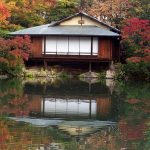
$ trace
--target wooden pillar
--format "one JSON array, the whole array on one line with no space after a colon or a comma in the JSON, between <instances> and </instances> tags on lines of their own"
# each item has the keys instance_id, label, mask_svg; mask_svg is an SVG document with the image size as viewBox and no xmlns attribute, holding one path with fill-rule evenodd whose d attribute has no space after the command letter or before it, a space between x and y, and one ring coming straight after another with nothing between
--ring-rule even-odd
<instances>
[{"instance_id":1,"label":"wooden pillar","mask_svg":"<svg viewBox=\"0 0 150 150\"><path fill-rule=\"evenodd\" d=\"M46 54L46 36L44 36L44 58Z\"/></svg>"},{"instance_id":2,"label":"wooden pillar","mask_svg":"<svg viewBox=\"0 0 150 150\"><path fill-rule=\"evenodd\" d=\"M93 37L91 37L91 55L93 55Z\"/></svg>"},{"instance_id":3,"label":"wooden pillar","mask_svg":"<svg viewBox=\"0 0 150 150\"><path fill-rule=\"evenodd\" d=\"M89 62L89 72L92 72L92 64L93 63Z\"/></svg>"},{"instance_id":4,"label":"wooden pillar","mask_svg":"<svg viewBox=\"0 0 150 150\"><path fill-rule=\"evenodd\" d=\"M91 115L92 103L91 99L90 97L89 109L89 117L91 120Z\"/></svg>"},{"instance_id":5,"label":"wooden pillar","mask_svg":"<svg viewBox=\"0 0 150 150\"><path fill-rule=\"evenodd\" d=\"M44 68L47 69L47 62L48 61L44 60Z\"/></svg>"},{"instance_id":6,"label":"wooden pillar","mask_svg":"<svg viewBox=\"0 0 150 150\"><path fill-rule=\"evenodd\" d=\"M89 85L89 93L91 93L92 84L90 82Z\"/></svg>"},{"instance_id":7,"label":"wooden pillar","mask_svg":"<svg viewBox=\"0 0 150 150\"><path fill-rule=\"evenodd\" d=\"M43 106L42 110L43 108L42 117L44 117L45 113L45 98L43 96Z\"/></svg>"}]
</instances>

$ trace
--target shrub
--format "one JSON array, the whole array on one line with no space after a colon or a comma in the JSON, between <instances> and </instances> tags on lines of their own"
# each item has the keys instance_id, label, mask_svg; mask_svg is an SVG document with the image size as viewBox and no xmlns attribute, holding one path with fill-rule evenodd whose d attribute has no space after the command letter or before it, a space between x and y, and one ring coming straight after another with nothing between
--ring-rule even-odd
<instances>
[{"instance_id":1,"label":"shrub","mask_svg":"<svg viewBox=\"0 0 150 150\"><path fill-rule=\"evenodd\" d=\"M9 36L8 31L4 30L0 28L0 37L3 38L8 38Z\"/></svg>"},{"instance_id":2,"label":"shrub","mask_svg":"<svg viewBox=\"0 0 150 150\"><path fill-rule=\"evenodd\" d=\"M106 71L101 71L98 76L99 79L105 79L106 77Z\"/></svg>"},{"instance_id":3,"label":"shrub","mask_svg":"<svg viewBox=\"0 0 150 150\"><path fill-rule=\"evenodd\" d=\"M135 62L137 63L129 62L126 64L120 65L118 69L117 68L116 78L121 79L129 79L138 80L136 79L141 80L149 80L150 78L150 63L147 63L142 61L140 62Z\"/></svg>"}]
</instances>

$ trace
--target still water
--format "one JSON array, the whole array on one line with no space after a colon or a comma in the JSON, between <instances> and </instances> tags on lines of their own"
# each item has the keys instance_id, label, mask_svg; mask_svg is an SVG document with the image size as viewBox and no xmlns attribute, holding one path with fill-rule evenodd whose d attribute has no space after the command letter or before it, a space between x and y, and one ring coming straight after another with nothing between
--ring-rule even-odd
<instances>
[{"instance_id":1,"label":"still water","mask_svg":"<svg viewBox=\"0 0 150 150\"><path fill-rule=\"evenodd\" d=\"M80 81L76 79L63 80L63 81L56 79L51 80L41 79L28 80L14 79L9 80L1 80L0 83L0 150L150 150L150 83L129 83L115 82L111 80L97 81L96 80Z\"/></svg>"}]
</instances>

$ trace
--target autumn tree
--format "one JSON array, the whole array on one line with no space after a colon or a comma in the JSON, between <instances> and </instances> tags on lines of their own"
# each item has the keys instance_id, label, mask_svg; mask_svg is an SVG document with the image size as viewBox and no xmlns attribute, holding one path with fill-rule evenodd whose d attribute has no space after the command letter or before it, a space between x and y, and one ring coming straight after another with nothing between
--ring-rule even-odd
<instances>
[{"instance_id":1,"label":"autumn tree","mask_svg":"<svg viewBox=\"0 0 150 150\"><path fill-rule=\"evenodd\" d=\"M136 59L139 58L139 61L143 59L145 59L145 62L150 56L150 49L149 51L150 43L150 24L149 20L147 20L136 18L133 18L126 20L125 24L122 29L122 43L126 52L126 57L136 57ZM133 60L135 59L131 58L127 60Z\"/></svg>"},{"instance_id":2,"label":"autumn tree","mask_svg":"<svg viewBox=\"0 0 150 150\"><path fill-rule=\"evenodd\" d=\"M7 7L4 3L0 2L0 37L7 37L7 33L2 27L2 25L7 24L8 24L7 18L10 17L10 13Z\"/></svg>"},{"instance_id":3,"label":"autumn tree","mask_svg":"<svg viewBox=\"0 0 150 150\"><path fill-rule=\"evenodd\" d=\"M142 19L136 18L132 18L125 21L124 20L124 25L122 28L122 42L123 48L125 52L126 63L122 65L121 66L118 71L117 76L118 78L122 78L136 80L134 79L143 80L150 80L150 48L149 50L150 44L150 24L149 20Z\"/></svg>"},{"instance_id":4,"label":"autumn tree","mask_svg":"<svg viewBox=\"0 0 150 150\"><path fill-rule=\"evenodd\" d=\"M138 17L138 18L150 20L150 5L148 0L129 0L130 2L131 7L130 8L128 12L129 16L134 17Z\"/></svg>"},{"instance_id":5,"label":"autumn tree","mask_svg":"<svg viewBox=\"0 0 150 150\"><path fill-rule=\"evenodd\" d=\"M0 23L4 21L10 16L10 12L9 11L4 3L0 2Z\"/></svg>"},{"instance_id":6,"label":"autumn tree","mask_svg":"<svg viewBox=\"0 0 150 150\"><path fill-rule=\"evenodd\" d=\"M48 14L49 16L49 11L52 9L55 4L55 0L4 0L5 2L5 4L7 4L11 13L11 15L9 19L10 24L16 25L20 25L22 27L30 27L43 24L45 23L45 19ZM11 27L9 30L11 30L12 31ZM13 26L12 27L13 29Z\"/></svg>"},{"instance_id":7,"label":"autumn tree","mask_svg":"<svg viewBox=\"0 0 150 150\"><path fill-rule=\"evenodd\" d=\"M107 1L99 0L92 0L94 1L88 4L90 4L89 7L87 7L85 11L87 11L87 13L97 18L102 21L112 25L120 28L120 24L123 19L127 18L128 14L128 11L130 7L130 2L127 0L105 0Z\"/></svg>"},{"instance_id":8,"label":"autumn tree","mask_svg":"<svg viewBox=\"0 0 150 150\"><path fill-rule=\"evenodd\" d=\"M14 31L20 29L20 27L21 26L17 25L10 23L11 12L11 8L9 4L4 2L6 1L4 0L1 1L3 2L0 2L0 37L6 38L9 37L8 32L10 31Z\"/></svg>"},{"instance_id":9,"label":"autumn tree","mask_svg":"<svg viewBox=\"0 0 150 150\"><path fill-rule=\"evenodd\" d=\"M23 37L16 37L12 39L0 39L0 72L3 73L5 73L14 76L20 75L21 71L22 73L22 69L24 62L24 61L28 60L29 54L32 47L31 41L29 36L25 36Z\"/></svg>"},{"instance_id":10,"label":"autumn tree","mask_svg":"<svg viewBox=\"0 0 150 150\"><path fill-rule=\"evenodd\" d=\"M28 3L30 2L26 0L23 0L19 1L13 1L15 2L10 1L10 3L8 0L7 4L10 6L11 12L11 16L9 20L11 24L18 24L23 27L29 27L42 24L44 23L44 19L40 16L38 15L34 9L35 6L31 4Z\"/></svg>"}]
</instances>

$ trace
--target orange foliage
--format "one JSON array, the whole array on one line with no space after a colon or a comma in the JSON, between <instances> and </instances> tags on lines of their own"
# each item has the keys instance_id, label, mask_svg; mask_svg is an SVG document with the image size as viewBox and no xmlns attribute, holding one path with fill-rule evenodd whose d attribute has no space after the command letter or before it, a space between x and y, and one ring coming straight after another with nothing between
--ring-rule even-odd
<instances>
[{"instance_id":1,"label":"orange foliage","mask_svg":"<svg viewBox=\"0 0 150 150\"><path fill-rule=\"evenodd\" d=\"M129 99L127 102L131 104L136 104L140 102L140 100L136 99Z\"/></svg>"},{"instance_id":2,"label":"orange foliage","mask_svg":"<svg viewBox=\"0 0 150 150\"><path fill-rule=\"evenodd\" d=\"M140 57L131 57L126 59L128 60L126 61L130 62L137 63L142 61L142 58Z\"/></svg>"},{"instance_id":3,"label":"orange foliage","mask_svg":"<svg viewBox=\"0 0 150 150\"><path fill-rule=\"evenodd\" d=\"M5 5L5 3L4 5L1 1L0 3L0 22L1 22L7 19L10 15L9 11Z\"/></svg>"},{"instance_id":4,"label":"orange foliage","mask_svg":"<svg viewBox=\"0 0 150 150\"><path fill-rule=\"evenodd\" d=\"M103 1L93 0L93 2L92 6L87 9L89 10L87 10L89 14L98 18L102 21L108 23L112 23L112 20L118 18L127 18L128 13L128 9L131 7L129 1L127 0L107 0ZM118 24L112 24L115 26Z\"/></svg>"}]
</instances>

